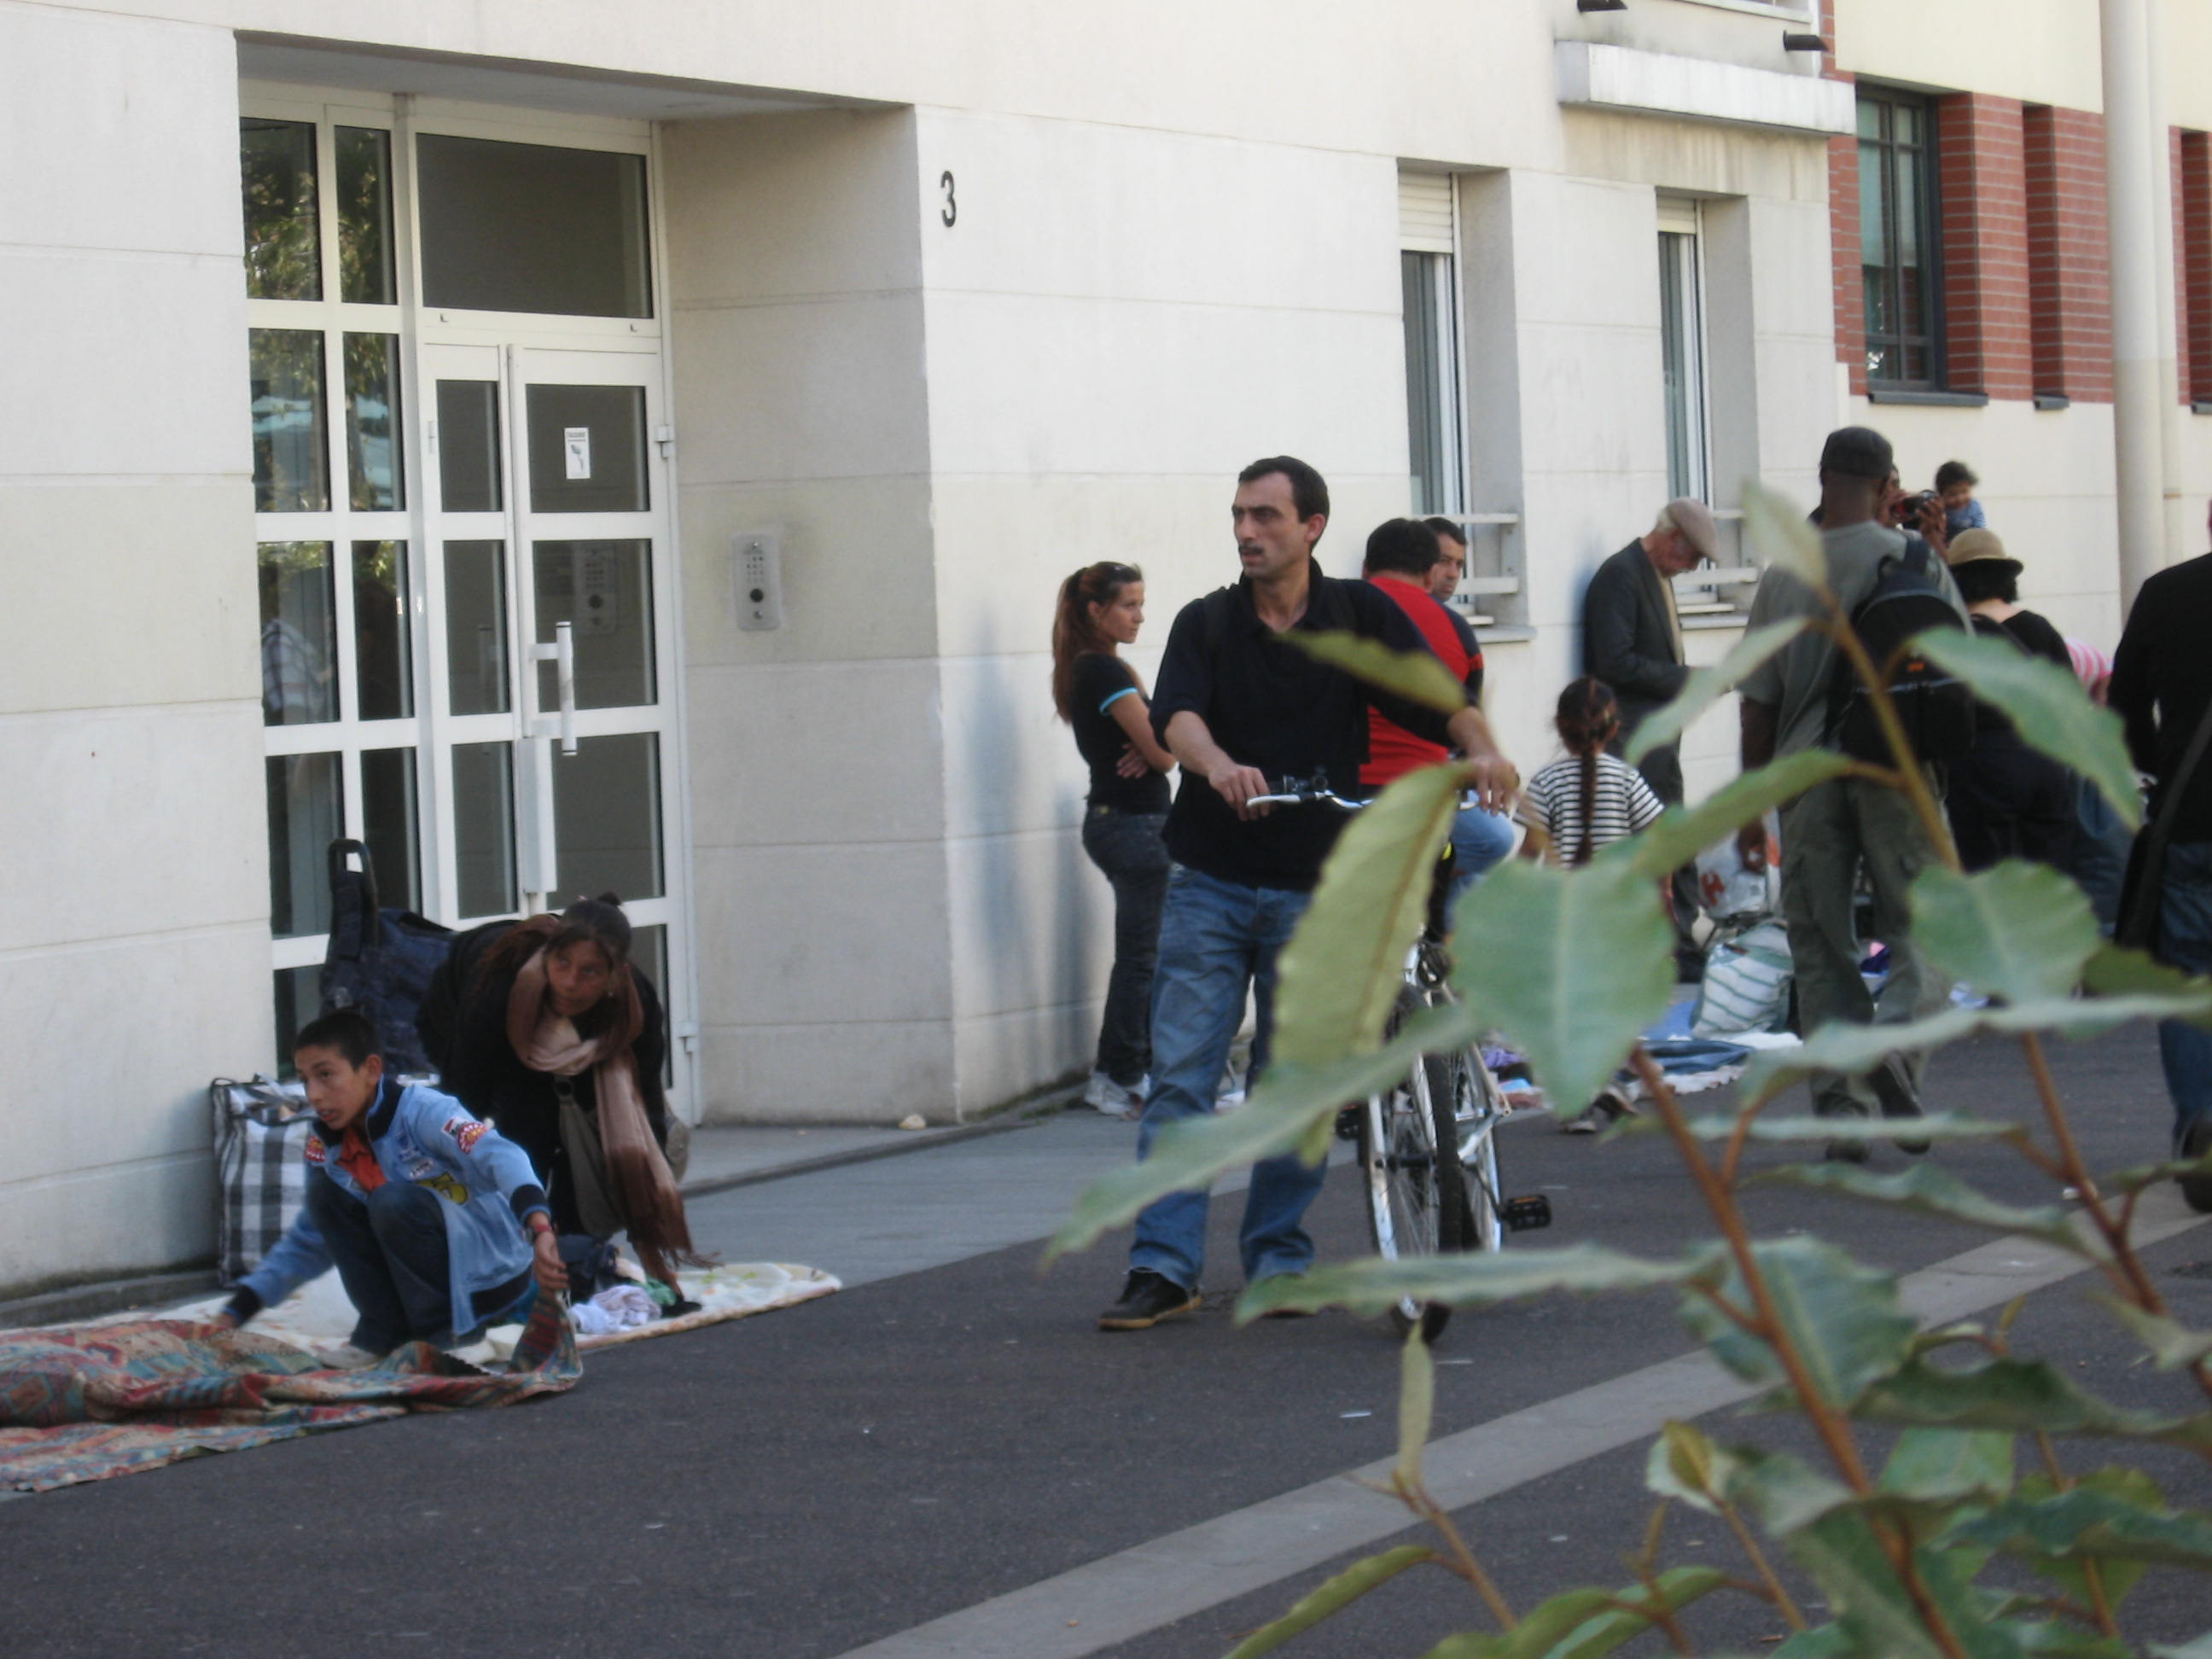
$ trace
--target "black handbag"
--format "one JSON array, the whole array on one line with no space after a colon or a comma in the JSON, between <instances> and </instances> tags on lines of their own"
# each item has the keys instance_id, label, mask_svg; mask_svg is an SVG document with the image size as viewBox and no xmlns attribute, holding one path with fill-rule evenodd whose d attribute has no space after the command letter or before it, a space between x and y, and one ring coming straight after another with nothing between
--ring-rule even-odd
<instances>
[{"instance_id":1,"label":"black handbag","mask_svg":"<svg viewBox=\"0 0 2212 1659\"><path fill-rule=\"evenodd\" d=\"M2123 884L2113 942L2118 945L2159 956L2165 867L2175 821L2186 788L2212 743L2212 701L2209 702L2172 779L2158 781L2159 805L2150 822L2139 830L2132 845Z\"/></svg>"},{"instance_id":2,"label":"black handbag","mask_svg":"<svg viewBox=\"0 0 2212 1659\"><path fill-rule=\"evenodd\" d=\"M379 909L374 877L368 850L359 840L339 838L329 848L332 926L319 986L323 1008L359 1007L374 1024L388 1069L399 1074L424 1075L433 1071L416 1030L416 1013L434 974L452 951L453 931L410 911ZM347 868L349 855L360 858L359 871Z\"/></svg>"}]
</instances>

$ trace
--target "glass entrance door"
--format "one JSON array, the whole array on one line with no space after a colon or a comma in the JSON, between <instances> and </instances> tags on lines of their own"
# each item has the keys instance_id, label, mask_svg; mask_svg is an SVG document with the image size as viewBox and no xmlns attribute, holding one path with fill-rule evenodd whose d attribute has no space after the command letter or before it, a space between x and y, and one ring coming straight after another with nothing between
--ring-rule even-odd
<instances>
[{"instance_id":1,"label":"glass entrance door","mask_svg":"<svg viewBox=\"0 0 2212 1659\"><path fill-rule=\"evenodd\" d=\"M453 927L561 907L579 895L618 894L670 1013L672 1101L689 1116L691 1002L680 836L678 732L672 721L674 589L659 301L651 240L650 132L640 123L449 106L426 125L393 98L270 86L250 90L240 126L252 441L269 827L275 1042L281 1069L294 1031L314 1013L331 920L325 849L340 834L368 845L386 906L407 906Z\"/></svg>"},{"instance_id":2,"label":"glass entrance door","mask_svg":"<svg viewBox=\"0 0 2212 1659\"><path fill-rule=\"evenodd\" d=\"M435 904L463 927L494 915L561 908L577 896L618 896L637 929L640 961L678 1006L670 970L679 917L671 872L667 619L672 611L658 356L644 351L551 349L509 345L428 345L422 352L429 459L427 578L432 690L427 756L437 784L434 820Z\"/></svg>"}]
</instances>

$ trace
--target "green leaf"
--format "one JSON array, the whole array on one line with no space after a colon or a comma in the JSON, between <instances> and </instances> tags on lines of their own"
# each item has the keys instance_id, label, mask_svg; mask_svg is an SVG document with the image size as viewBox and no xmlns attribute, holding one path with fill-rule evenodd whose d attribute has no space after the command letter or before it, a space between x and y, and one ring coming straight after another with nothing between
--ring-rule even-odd
<instances>
[{"instance_id":1,"label":"green leaf","mask_svg":"<svg viewBox=\"0 0 2212 1659\"><path fill-rule=\"evenodd\" d=\"M2072 1485L2100 1492L2148 1510L2160 1510L2166 1505L2157 1483L2140 1469L2112 1464L2087 1473ZM2030 1559L2028 1564L2038 1575L2058 1585L2083 1606L2093 1604L2088 1584L2088 1563L2078 1557L2047 1556ZM2101 1557L2094 1565L2106 1601L2117 1607L2148 1571L2148 1563ZM2025 1501L2038 1502L2057 1496L2059 1489L2049 1475L2039 1474L2023 1479L2014 1497Z\"/></svg>"},{"instance_id":2,"label":"green leaf","mask_svg":"<svg viewBox=\"0 0 2212 1659\"><path fill-rule=\"evenodd\" d=\"M1925 868L1911 886L1912 939L1950 979L1964 981L1981 992L2018 1005L2066 996L2080 983L2084 965L2100 944L2098 923L2087 900L2075 883L2046 865L2008 860L1968 876L1938 864Z\"/></svg>"},{"instance_id":3,"label":"green leaf","mask_svg":"<svg viewBox=\"0 0 2212 1659\"><path fill-rule=\"evenodd\" d=\"M1856 1414L1873 1421L2101 1437L2161 1443L2202 1453L2212 1453L2212 1413L2178 1418L2112 1406L2087 1392L2044 1362L1996 1358L1965 1370L1940 1369L1922 1358L1870 1388L1858 1403Z\"/></svg>"},{"instance_id":4,"label":"green leaf","mask_svg":"<svg viewBox=\"0 0 2212 1659\"><path fill-rule=\"evenodd\" d=\"M1841 1139L1877 1140L1896 1139L1901 1129L1897 1120L1762 1115L1753 1119L1746 1133L1749 1140L1778 1143L1805 1143ZM1941 1113L1911 1121L1909 1135L1917 1140L1950 1141L2002 1138L2018 1133L2017 1125ZM1737 1117L1708 1115L1689 1120L1686 1127L1698 1139L1724 1142L1736 1131ZM1639 1121L1629 1127L1636 1133L1650 1133Z\"/></svg>"},{"instance_id":5,"label":"green leaf","mask_svg":"<svg viewBox=\"0 0 2212 1659\"><path fill-rule=\"evenodd\" d=\"M1068 1220L1046 1247L1045 1262L1090 1244L1106 1231L1130 1220L1149 1204L1173 1192L1205 1189L1219 1173L1298 1148L1310 1129L1329 1117L1346 1102L1360 1099L1404 1075L1422 1053L1463 1046L1481 1034L1474 1015L1460 1006L1424 1010L1380 1049L1322 1067L1272 1066L1244 1107L1231 1114L1185 1120L1165 1126L1142 1161L1115 1170L1085 1189Z\"/></svg>"},{"instance_id":6,"label":"green leaf","mask_svg":"<svg viewBox=\"0 0 2212 1659\"><path fill-rule=\"evenodd\" d=\"M2098 1299L2136 1336L2160 1370L2172 1370L2189 1366L2212 1357L2212 1332L2193 1331L2168 1317L2148 1313L2112 1297L2100 1295Z\"/></svg>"},{"instance_id":7,"label":"green leaf","mask_svg":"<svg viewBox=\"0 0 2212 1659\"><path fill-rule=\"evenodd\" d=\"M1398 652L1374 640L1348 632L1307 632L1293 629L1276 636L1279 641L1372 684L1449 716L1469 706L1465 687L1455 680L1439 659L1428 651Z\"/></svg>"},{"instance_id":8,"label":"green leaf","mask_svg":"<svg viewBox=\"0 0 2212 1659\"><path fill-rule=\"evenodd\" d=\"M1919 1164L1896 1174L1879 1174L1860 1166L1827 1163L1782 1166L1759 1173L1753 1181L1837 1191L1857 1199L1942 1217L2000 1233L2027 1235L2086 1255L2092 1254L2087 1240L2075 1227L2067 1212L2057 1206L2020 1206L2000 1202L1971 1187L1938 1164ZM1826 1127L1823 1120L1810 1120Z\"/></svg>"},{"instance_id":9,"label":"green leaf","mask_svg":"<svg viewBox=\"0 0 2212 1659\"><path fill-rule=\"evenodd\" d=\"M1952 1504L1967 1498L2002 1498L2013 1489L2014 1436L2008 1432L1917 1427L1907 1429L1899 1437L1879 1478L1878 1487L1884 1494L1926 1504Z\"/></svg>"},{"instance_id":10,"label":"green leaf","mask_svg":"<svg viewBox=\"0 0 2212 1659\"><path fill-rule=\"evenodd\" d=\"M2212 1174L2212 1152L2195 1160L2165 1160L2148 1164L2130 1166L2098 1179L2099 1190L2106 1196L2122 1196L2186 1174Z\"/></svg>"},{"instance_id":11,"label":"green leaf","mask_svg":"<svg viewBox=\"0 0 2212 1659\"><path fill-rule=\"evenodd\" d=\"M1786 1548L1820 1585L1846 1636L1859 1650L1887 1659L1938 1659L1943 1653L1862 1510L1844 1507L1784 1536ZM2021 1646L1993 1623L1978 1617L1961 1570L1969 1565L1925 1549L1914 1551L1915 1570L1948 1626L1974 1659L2015 1659Z\"/></svg>"},{"instance_id":12,"label":"green leaf","mask_svg":"<svg viewBox=\"0 0 2212 1659\"><path fill-rule=\"evenodd\" d=\"M1753 1255L1785 1339L1822 1400L1848 1407L1872 1385L1906 1364L1918 1326L1899 1304L1893 1276L1861 1264L1833 1244L1809 1236L1756 1242ZM1750 1382L1783 1383L1788 1377L1773 1348L1725 1318L1701 1297L1692 1294L1683 1298L1684 1320L1728 1367ZM1721 1292L1739 1309L1751 1306L1748 1292L1733 1267Z\"/></svg>"},{"instance_id":13,"label":"green leaf","mask_svg":"<svg viewBox=\"0 0 2212 1659\"><path fill-rule=\"evenodd\" d=\"M1716 1568L1685 1565L1657 1573L1650 1588L1641 1584L1616 1592L1612 1600L1622 1605L1607 1607L1575 1626L1563 1638L1547 1647L1522 1646L1511 1639L1507 1651L1520 1659L1597 1659L1612 1653L1655 1626L1650 1613L1655 1609L1671 1614L1727 1583L1727 1575ZM1520 1638L1522 1626L1516 1626L1510 1638Z\"/></svg>"},{"instance_id":14,"label":"green leaf","mask_svg":"<svg viewBox=\"0 0 2212 1659\"><path fill-rule=\"evenodd\" d=\"M2209 1632L2181 1646L2155 1645L2150 1650L2155 1659L2212 1659L2212 1632Z\"/></svg>"},{"instance_id":15,"label":"green leaf","mask_svg":"<svg viewBox=\"0 0 2212 1659\"><path fill-rule=\"evenodd\" d=\"M2142 1505L2112 1492L2083 1486L2035 1501L2010 1500L1952 1527L1945 1535L1945 1544L1977 1544L2027 1556L2112 1559L2212 1572L2212 1519Z\"/></svg>"},{"instance_id":16,"label":"green leaf","mask_svg":"<svg viewBox=\"0 0 2212 1659\"><path fill-rule=\"evenodd\" d=\"M1240 1322L1278 1309L1312 1310L1337 1306L1366 1317L1382 1314L1405 1298L1468 1309L1556 1291L1589 1292L1644 1289L1717 1277L1717 1255L1711 1247L1672 1262L1635 1258L1590 1243L1559 1249L1425 1257L1389 1261L1372 1258L1314 1268L1300 1275L1270 1275L1248 1288L1237 1305Z\"/></svg>"},{"instance_id":17,"label":"green leaf","mask_svg":"<svg viewBox=\"0 0 2212 1659\"><path fill-rule=\"evenodd\" d=\"M1422 1455L1431 1434L1434 1399L1434 1365L1418 1321L1407 1335L1401 1354L1401 1394L1398 1419L1399 1449L1394 1475L1401 1488L1418 1487L1422 1477Z\"/></svg>"},{"instance_id":18,"label":"green leaf","mask_svg":"<svg viewBox=\"0 0 2212 1659\"><path fill-rule=\"evenodd\" d=\"M1673 931L1663 913L1656 884L1625 862L1607 862L1571 872L1515 859L1496 869L1463 898L1455 918L1458 937L1478 943L1459 953L1454 979L1469 1009L1527 1056L1534 1076L1562 1112L1577 1109L1609 1081L1645 1028L1666 1012L1674 993Z\"/></svg>"},{"instance_id":19,"label":"green leaf","mask_svg":"<svg viewBox=\"0 0 2212 1659\"><path fill-rule=\"evenodd\" d=\"M1287 1065L1321 1066L1372 1048L1379 1042L1401 988L1405 955L1423 926L1439 853L1456 809L1463 769L1438 764L1418 769L1394 782L1346 825L1326 863L1309 907L1281 955L1274 1054Z\"/></svg>"},{"instance_id":20,"label":"green leaf","mask_svg":"<svg viewBox=\"0 0 2212 1659\"><path fill-rule=\"evenodd\" d=\"M2139 789L2118 714L2094 703L2070 670L2021 651L2009 641L1942 628L1917 635L1914 644L1931 659L1971 685L1977 696L2008 714L2026 742L2082 775L2102 793L2127 828L2137 828L2142 822Z\"/></svg>"},{"instance_id":21,"label":"green leaf","mask_svg":"<svg viewBox=\"0 0 2212 1659\"><path fill-rule=\"evenodd\" d=\"M1299 1601L1286 1614L1246 1638L1227 1656L1227 1659L1254 1659L1271 1652L1411 1567L1435 1559L1432 1552L1423 1547L1402 1546L1357 1562Z\"/></svg>"},{"instance_id":22,"label":"green leaf","mask_svg":"<svg viewBox=\"0 0 2212 1659\"><path fill-rule=\"evenodd\" d=\"M1796 1456L1746 1445L1729 1449L1734 1465L1725 1494L1732 1502L1752 1509L1769 1532L1778 1536L1794 1533L1859 1501L1846 1486L1815 1472Z\"/></svg>"},{"instance_id":23,"label":"green leaf","mask_svg":"<svg viewBox=\"0 0 2212 1659\"><path fill-rule=\"evenodd\" d=\"M1791 641L1809 625L1809 617L1796 617L1748 630L1718 664L1694 669L1674 699L1644 719L1627 744L1626 756L1632 764L1655 749L1677 740L1689 726L1755 669Z\"/></svg>"},{"instance_id":24,"label":"green leaf","mask_svg":"<svg viewBox=\"0 0 2212 1659\"><path fill-rule=\"evenodd\" d=\"M1693 860L1699 853L1819 783L1853 769L1850 759L1830 750L1805 750L1737 779L1692 807L1670 806L1656 822L1615 847L1649 878L1661 878Z\"/></svg>"},{"instance_id":25,"label":"green leaf","mask_svg":"<svg viewBox=\"0 0 2212 1659\"><path fill-rule=\"evenodd\" d=\"M1692 1424L1671 1419L1664 1425L1649 1455L1645 1479L1647 1488L1658 1495L1680 1501L1706 1513L1717 1515L1739 1468L1735 1458Z\"/></svg>"},{"instance_id":26,"label":"green leaf","mask_svg":"<svg viewBox=\"0 0 2212 1659\"><path fill-rule=\"evenodd\" d=\"M1825 588L1827 581L1827 560L1819 531L1810 524L1798 504L1784 494L1748 478L1743 487L1744 531L1757 558L1770 568L1784 569L1813 588Z\"/></svg>"},{"instance_id":27,"label":"green leaf","mask_svg":"<svg viewBox=\"0 0 2212 1659\"><path fill-rule=\"evenodd\" d=\"M2083 999L2045 998L2031 1002L1975 1009L1953 1008L1911 1024L1869 1025L1832 1023L1819 1029L1797 1048L1756 1054L1747 1066L1741 1091L1749 1099L1769 1096L1790 1083L1820 1070L1854 1074L1871 1070L1892 1053L1930 1050L1981 1030L2008 1034L2052 1030L2076 1039L2100 1035L2131 1020L2196 1017L2212 1010L2212 989L2184 996L2151 995Z\"/></svg>"},{"instance_id":28,"label":"green leaf","mask_svg":"<svg viewBox=\"0 0 2212 1659\"><path fill-rule=\"evenodd\" d=\"M2156 961L2146 952L2106 943L2087 961L2081 981L2086 991L2095 996L2119 996L2148 994L2179 997L2197 994L2212 988L2212 979L2190 975ZM2212 1010L2191 1020L2199 1025L2212 1025Z\"/></svg>"}]
</instances>

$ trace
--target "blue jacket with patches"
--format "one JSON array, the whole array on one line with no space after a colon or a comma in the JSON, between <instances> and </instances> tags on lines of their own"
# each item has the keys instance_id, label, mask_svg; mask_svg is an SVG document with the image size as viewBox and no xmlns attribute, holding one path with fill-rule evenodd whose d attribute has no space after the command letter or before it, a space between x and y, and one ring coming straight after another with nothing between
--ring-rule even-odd
<instances>
[{"instance_id":1,"label":"blue jacket with patches","mask_svg":"<svg viewBox=\"0 0 2212 1659\"><path fill-rule=\"evenodd\" d=\"M441 1195L449 1251L451 1297L456 1330L470 1326L475 1295L506 1284L532 1267L533 1255L525 1225L532 1211L550 1212L527 1155L450 1096L422 1085L401 1085L389 1075L360 1125L387 1181L424 1184ZM300 1285L330 1270L334 1261L310 1212L304 1208L256 1270L242 1279L232 1306L244 1318L281 1301ZM355 1200L366 1200L366 1192L338 1161L342 1132L326 1131L319 1119L312 1127L305 1148L309 1182L326 1178Z\"/></svg>"}]
</instances>

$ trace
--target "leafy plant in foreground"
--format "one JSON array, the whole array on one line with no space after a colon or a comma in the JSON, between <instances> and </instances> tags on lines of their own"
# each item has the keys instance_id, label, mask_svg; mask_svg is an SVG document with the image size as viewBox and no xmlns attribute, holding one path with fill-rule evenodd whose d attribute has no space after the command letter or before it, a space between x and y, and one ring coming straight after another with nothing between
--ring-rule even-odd
<instances>
[{"instance_id":1,"label":"leafy plant in foreground","mask_svg":"<svg viewBox=\"0 0 2212 1659\"><path fill-rule=\"evenodd\" d=\"M1403 1546L1357 1563L1237 1646L1231 1659L1267 1654L1413 1567L1436 1565L1469 1583L1490 1627L1446 1638L1426 1659L1589 1659L1654 1632L1676 1653L1697 1652L1681 1610L1722 1590L1759 1598L1791 1631L1775 1659L2128 1659L2124 1599L2152 1565L2212 1572L2212 1516L2172 1507L2147 1473L2123 1462L2079 1469L2061 1449L2085 1438L2179 1449L2212 1462L2212 1409L2172 1417L2116 1407L2008 1344L2016 1302L1996 1322L1922 1331L1890 1276L1816 1237L1754 1238L1740 1202L1747 1181L1789 1182L2038 1241L2081 1260L2124 1334L2160 1368L2185 1372L2212 1401L2212 1335L2177 1322L2136 1250L2136 1224L2176 1164L2100 1175L2087 1167L2050 1073L2045 1036L2090 1036L2136 1018L2212 1019L2212 986L2102 943L2086 899L2064 876L2021 862L1966 875L1872 662L1827 586L1820 544L1786 500L1753 489L1746 516L1759 553L1818 596L1817 614L1754 631L1638 732L1641 748L1668 741L1805 629L1832 640L1869 690L1893 757L1886 767L1814 751L1762 768L1571 872L1511 861L1468 896L1455 922L1462 938L1515 939L1514 951L1466 951L1455 973L1460 1004L1429 1011L1385 1042L1382 1020L1439 841L1455 768L1411 774L1347 827L1282 967L1277 1060L1242 1112L1169 1127L1146 1158L1085 1192L1050 1252L1083 1248L1164 1194L1203 1184L1227 1168L1297 1148L1321 1158L1338 1105L1385 1085L1424 1053L1502 1034L1556 1102L1587 1099L1626 1062L1639 1078L1717 1235L1670 1261L1593 1246L1337 1265L1248 1290L1240 1318L1287 1306L1378 1315L1407 1296L1469 1309L1544 1291L1677 1288L1685 1321L1723 1365L1811 1426L1816 1461L1671 1422L1651 1449L1646 1482L1659 1499L1625 1587L1575 1589L1516 1613L1421 1477L1432 1398L1429 1357L1417 1338L1406 1348L1394 1493L1438 1533L1438 1547ZM1688 1117L1637 1038L1668 1004L1671 941L1656 881L1705 846L1824 781L1849 774L1903 793L1942 855L1914 886L1914 938L1941 973L1994 1000L1899 1027L1825 1026L1798 1048L1757 1057L1732 1115ZM1814 1069L1864 1074L1896 1051L1926 1050L1981 1030L2015 1038L2033 1082L2039 1121L2027 1126L1939 1115L1912 1125L1917 1139L2001 1139L2054 1185L2053 1201L2026 1206L1986 1196L1936 1164L1888 1176L1844 1163L1742 1171L1751 1143L1892 1138L1894 1124L1770 1116L1776 1096ZM2028 661L2005 642L1948 632L1914 642L2100 791L2130 825L2141 809L2118 724L2057 666ZM1743 1551L1744 1572L1660 1563L1669 1504L1718 1517ZM1417 665L1324 644L1348 670L1443 702ZM1832 1621L1815 1625L1785 1586L1772 1547L1818 1588ZM1996 1562L2023 1564L2045 1587L2028 1595L1988 1582ZM1878 1464L1860 1432L1869 1424L1904 1429ZM2153 1655L2212 1659L2212 1634Z\"/></svg>"}]
</instances>

